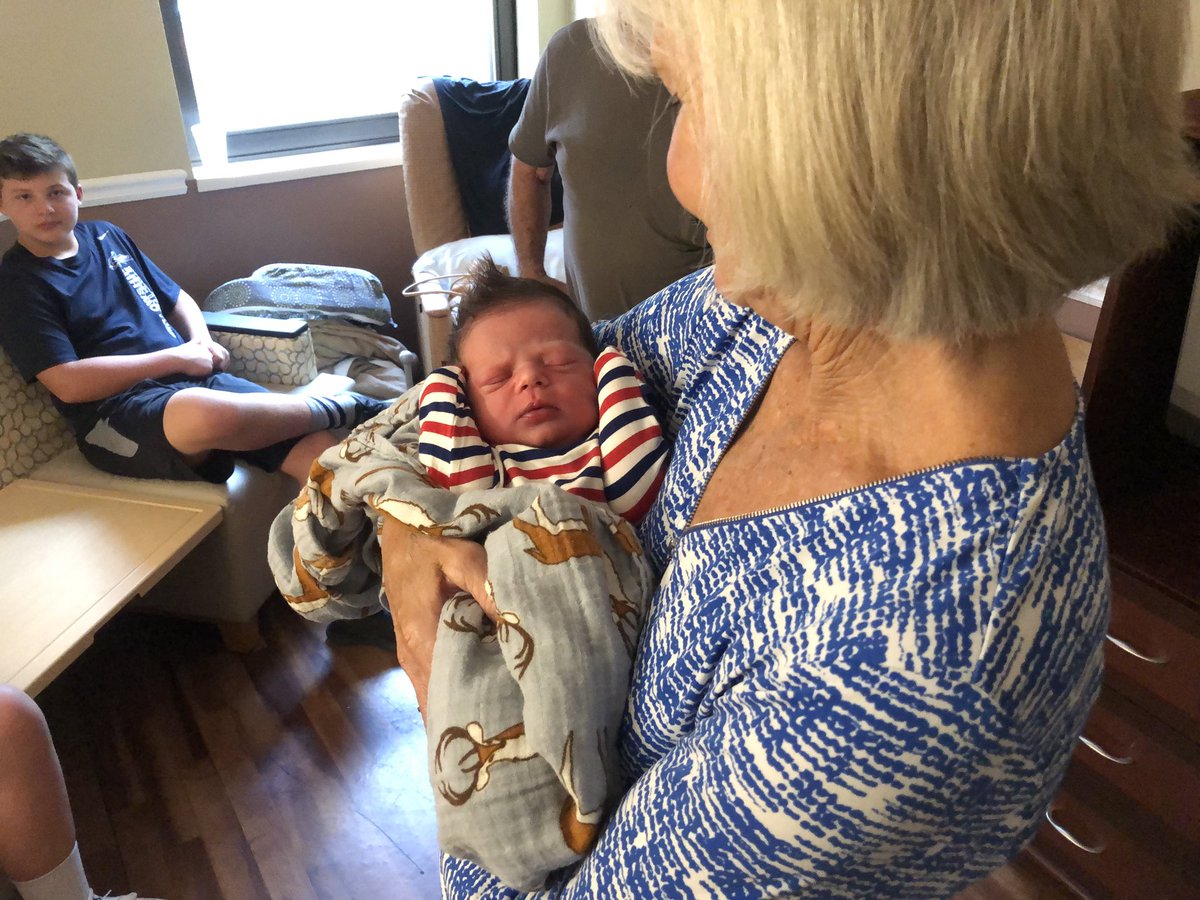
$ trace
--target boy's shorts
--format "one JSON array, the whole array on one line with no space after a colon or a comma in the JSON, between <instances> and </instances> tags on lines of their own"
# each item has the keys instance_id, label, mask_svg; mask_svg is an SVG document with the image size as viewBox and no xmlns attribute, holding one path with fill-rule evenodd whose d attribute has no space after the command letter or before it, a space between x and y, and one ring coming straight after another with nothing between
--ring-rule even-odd
<instances>
[{"instance_id":1,"label":"boy's shorts","mask_svg":"<svg viewBox=\"0 0 1200 900\"><path fill-rule=\"evenodd\" d=\"M233 472L236 459L240 458L269 472L277 470L299 438L293 438L253 451L213 450L201 464L192 467L168 441L163 430L163 415L168 401L180 390L199 387L234 393L268 393L266 388L227 373L216 373L206 377L175 376L164 379L145 379L123 392L101 402L97 408L94 423L80 430L77 440L81 452L91 464L104 471L130 477L225 482Z\"/></svg>"}]
</instances>

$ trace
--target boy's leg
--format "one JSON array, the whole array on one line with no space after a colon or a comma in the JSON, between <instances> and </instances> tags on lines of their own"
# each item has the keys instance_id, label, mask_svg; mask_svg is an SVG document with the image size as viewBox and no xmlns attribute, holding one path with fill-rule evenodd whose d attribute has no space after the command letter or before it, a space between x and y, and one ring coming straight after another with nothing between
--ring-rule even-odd
<instances>
[{"instance_id":1,"label":"boy's leg","mask_svg":"<svg viewBox=\"0 0 1200 900\"><path fill-rule=\"evenodd\" d=\"M241 379L222 374L206 379L206 387L191 387L180 390L167 402L163 415L163 429L170 444L186 457L212 450L246 451L259 449L289 439L328 429L352 427L384 410L389 403L349 392L323 397L314 397L274 394Z\"/></svg>"},{"instance_id":2,"label":"boy's leg","mask_svg":"<svg viewBox=\"0 0 1200 900\"><path fill-rule=\"evenodd\" d=\"M299 437L313 431L312 415L304 398L266 393L236 394L197 386L177 391L167 403L163 415L163 430L168 441L180 454L190 457L216 450L245 451L259 449L286 439Z\"/></svg>"},{"instance_id":3,"label":"boy's leg","mask_svg":"<svg viewBox=\"0 0 1200 900\"><path fill-rule=\"evenodd\" d=\"M205 379L185 379L144 382L100 404L95 422L81 430L78 443L86 458L99 469L123 476L225 482L233 468L235 455L266 471L281 470L303 482L314 457L337 440L326 428L357 424L387 407L388 402L347 393L325 397L304 397L274 394L260 386L223 372Z\"/></svg>"},{"instance_id":4,"label":"boy's leg","mask_svg":"<svg viewBox=\"0 0 1200 900\"><path fill-rule=\"evenodd\" d=\"M295 442L278 468L302 485L306 482L313 463L322 452L338 443L338 438L332 433L326 430L306 435Z\"/></svg>"}]
</instances>

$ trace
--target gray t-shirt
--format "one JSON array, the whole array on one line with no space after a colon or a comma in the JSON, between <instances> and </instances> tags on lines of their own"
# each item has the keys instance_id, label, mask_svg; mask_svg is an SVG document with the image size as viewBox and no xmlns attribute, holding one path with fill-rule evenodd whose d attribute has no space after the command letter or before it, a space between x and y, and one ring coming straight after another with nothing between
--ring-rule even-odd
<instances>
[{"instance_id":1,"label":"gray t-shirt","mask_svg":"<svg viewBox=\"0 0 1200 900\"><path fill-rule=\"evenodd\" d=\"M665 162L676 110L662 84L630 81L603 58L592 41L587 20L579 20L556 32L539 62L520 119L510 135L510 150L520 161L539 168L557 164L564 186L564 249L568 286L587 315L594 321L615 316L705 263L706 241L704 226L682 208L669 189Z\"/></svg>"}]
</instances>

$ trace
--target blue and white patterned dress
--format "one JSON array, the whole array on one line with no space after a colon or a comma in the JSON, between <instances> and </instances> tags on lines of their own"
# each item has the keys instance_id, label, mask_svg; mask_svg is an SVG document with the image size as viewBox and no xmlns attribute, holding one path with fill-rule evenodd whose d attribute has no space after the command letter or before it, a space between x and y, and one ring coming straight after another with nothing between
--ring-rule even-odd
<instances>
[{"instance_id":1,"label":"blue and white patterned dress","mask_svg":"<svg viewBox=\"0 0 1200 900\"><path fill-rule=\"evenodd\" d=\"M767 897L947 897L1005 862L1031 837L1055 791L1099 686L1110 593L1102 518L1086 454L1081 410L1064 441L1037 458L988 458L950 464L773 511L687 528L702 490L742 419L762 391L791 339L753 313L720 299L706 270L677 283L615 322L600 327L600 339L618 345L642 373L676 447L663 487L640 531L662 581L650 605L621 734L622 762L632 785L585 862L545 894L574 898ZM442 874L447 897L515 897L480 868L445 857Z\"/></svg>"}]
</instances>

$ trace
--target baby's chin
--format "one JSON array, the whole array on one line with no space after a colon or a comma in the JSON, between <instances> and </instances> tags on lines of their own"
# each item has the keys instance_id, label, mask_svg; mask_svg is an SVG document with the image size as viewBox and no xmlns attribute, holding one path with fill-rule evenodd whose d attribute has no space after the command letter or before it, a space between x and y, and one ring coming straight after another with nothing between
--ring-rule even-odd
<instances>
[{"instance_id":1,"label":"baby's chin","mask_svg":"<svg viewBox=\"0 0 1200 900\"><path fill-rule=\"evenodd\" d=\"M548 449L568 448L582 442L594 432L596 427L594 423L588 427L569 429L561 423L544 423L539 425L525 426L520 423L514 423L511 427L504 429L493 436L481 432L481 436L486 443L492 446L511 444Z\"/></svg>"}]
</instances>

